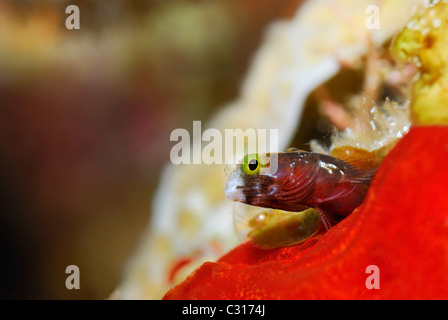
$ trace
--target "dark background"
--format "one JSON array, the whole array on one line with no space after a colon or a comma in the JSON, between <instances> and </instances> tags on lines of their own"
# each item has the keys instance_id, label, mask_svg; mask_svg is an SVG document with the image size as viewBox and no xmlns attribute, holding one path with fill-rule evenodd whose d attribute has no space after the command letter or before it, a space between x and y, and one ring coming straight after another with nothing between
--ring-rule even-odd
<instances>
[{"instance_id":1,"label":"dark background","mask_svg":"<svg viewBox=\"0 0 448 320\"><path fill-rule=\"evenodd\" d=\"M241 80L269 22L293 15L300 0L156 0L14 1L0 2L0 299L106 299L118 284L125 261L130 257L150 217L151 195L155 188L161 167L169 160L169 133L176 128L190 128L193 120L206 121L220 106L236 97ZM71 4L79 5L81 15L81 30L65 29L65 7ZM65 267L76 264L81 272L81 289L69 291L65 287Z\"/></svg>"}]
</instances>

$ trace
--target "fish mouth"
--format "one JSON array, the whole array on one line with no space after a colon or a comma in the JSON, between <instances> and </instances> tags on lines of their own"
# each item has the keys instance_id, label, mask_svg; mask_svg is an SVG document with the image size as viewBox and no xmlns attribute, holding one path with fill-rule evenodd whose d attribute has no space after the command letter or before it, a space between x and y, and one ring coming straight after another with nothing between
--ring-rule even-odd
<instances>
[{"instance_id":1,"label":"fish mouth","mask_svg":"<svg viewBox=\"0 0 448 320\"><path fill-rule=\"evenodd\" d=\"M225 193L225 194L228 199L233 201L245 203L246 199L246 198L241 189L231 188L233 189L227 189Z\"/></svg>"},{"instance_id":2,"label":"fish mouth","mask_svg":"<svg viewBox=\"0 0 448 320\"><path fill-rule=\"evenodd\" d=\"M231 180L226 183L226 187L225 194L228 199L233 201L255 206L270 207L265 205L264 204L264 199L271 196L273 193L266 190L259 189L255 189L248 188L244 185L240 184L238 180Z\"/></svg>"},{"instance_id":3,"label":"fish mouth","mask_svg":"<svg viewBox=\"0 0 448 320\"><path fill-rule=\"evenodd\" d=\"M246 200L246 196L243 192L244 186L244 182L241 176L241 175L236 172L232 172L232 173L226 183L225 194L226 197L230 200L238 202L243 202L244 204Z\"/></svg>"},{"instance_id":4,"label":"fish mouth","mask_svg":"<svg viewBox=\"0 0 448 320\"><path fill-rule=\"evenodd\" d=\"M276 189L266 186L261 185L259 181L253 182L252 185L247 185L245 177L238 171L233 171L230 175L226 183L225 191L225 195L229 200L255 206L269 207L266 203L267 199L271 199L273 194Z\"/></svg>"},{"instance_id":5,"label":"fish mouth","mask_svg":"<svg viewBox=\"0 0 448 320\"><path fill-rule=\"evenodd\" d=\"M226 184L225 196L230 200L238 202L242 202L244 203L246 199L245 195L244 195L242 186L237 183L234 181L228 181Z\"/></svg>"}]
</instances>

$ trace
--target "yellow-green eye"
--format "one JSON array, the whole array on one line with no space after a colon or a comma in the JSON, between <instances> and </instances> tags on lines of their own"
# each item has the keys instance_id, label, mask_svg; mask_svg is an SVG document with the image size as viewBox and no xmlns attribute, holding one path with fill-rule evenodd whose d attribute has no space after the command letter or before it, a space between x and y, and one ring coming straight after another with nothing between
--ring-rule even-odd
<instances>
[{"instance_id":1,"label":"yellow-green eye","mask_svg":"<svg viewBox=\"0 0 448 320\"><path fill-rule=\"evenodd\" d=\"M241 167L242 171L246 174L251 175L259 173L260 169L262 165L257 154L250 154L244 157Z\"/></svg>"}]
</instances>

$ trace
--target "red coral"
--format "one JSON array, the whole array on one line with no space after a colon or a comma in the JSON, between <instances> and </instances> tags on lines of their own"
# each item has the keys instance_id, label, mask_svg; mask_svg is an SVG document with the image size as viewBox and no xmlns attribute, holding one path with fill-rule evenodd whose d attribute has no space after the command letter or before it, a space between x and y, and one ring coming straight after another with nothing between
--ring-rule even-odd
<instances>
[{"instance_id":1,"label":"red coral","mask_svg":"<svg viewBox=\"0 0 448 320\"><path fill-rule=\"evenodd\" d=\"M403 299L448 298L448 127L418 127L412 129L397 145L383 162L373 182L363 205L324 235L310 239L299 245L269 250L257 249L249 243L244 243L228 253L216 263L206 262L183 282L169 291L163 299ZM369 265L378 266L380 289L367 289L366 280L370 276Z\"/></svg>"}]
</instances>

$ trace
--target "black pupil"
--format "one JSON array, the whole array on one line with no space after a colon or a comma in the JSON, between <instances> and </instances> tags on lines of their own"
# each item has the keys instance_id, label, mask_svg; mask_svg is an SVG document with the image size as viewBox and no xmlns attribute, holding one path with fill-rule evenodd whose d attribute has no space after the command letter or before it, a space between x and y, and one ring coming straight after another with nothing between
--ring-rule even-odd
<instances>
[{"instance_id":1,"label":"black pupil","mask_svg":"<svg viewBox=\"0 0 448 320\"><path fill-rule=\"evenodd\" d=\"M258 165L258 161L255 159L253 159L249 161L248 166L250 171L255 171L257 169Z\"/></svg>"}]
</instances>

